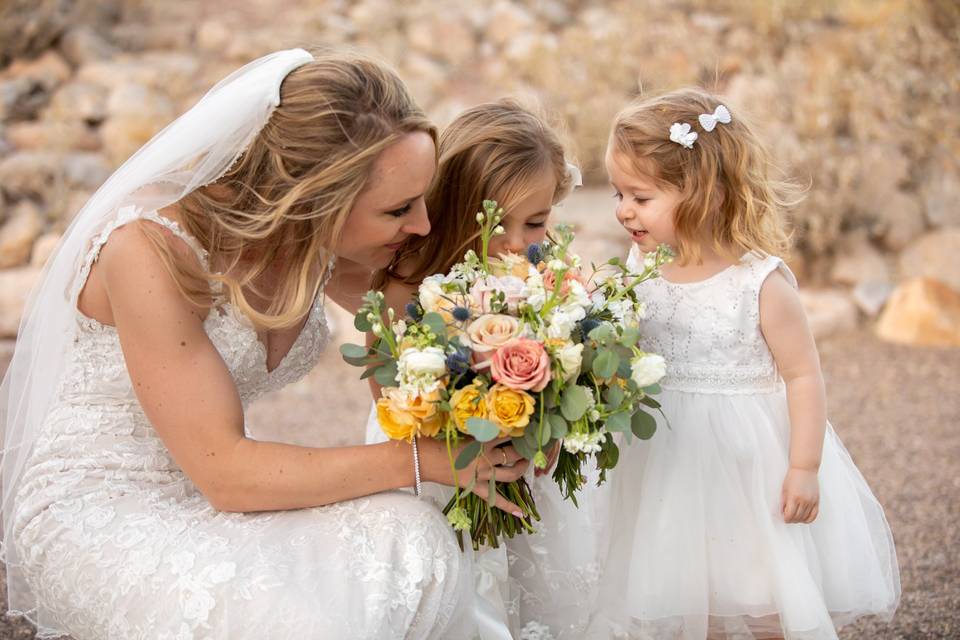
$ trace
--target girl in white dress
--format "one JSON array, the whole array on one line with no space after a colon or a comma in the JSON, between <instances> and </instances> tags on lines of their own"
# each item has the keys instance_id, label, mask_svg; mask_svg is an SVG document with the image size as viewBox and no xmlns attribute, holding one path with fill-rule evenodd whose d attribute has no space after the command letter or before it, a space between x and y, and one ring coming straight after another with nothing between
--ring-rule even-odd
<instances>
[{"instance_id":1,"label":"girl in white dress","mask_svg":"<svg viewBox=\"0 0 960 640\"><path fill-rule=\"evenodd\" d=\"M835 628L865 614L893 615L901 592L893 539L882 509L826 419L825 394L816 348L796 291L796 280L777 254L787 247L779 218L783 190L768 175L768 157L740 115L700 90L685 90L631 104L615 118L605 162L618 201L617 218L634 240L630 261L634 268L662 242L676 249L677 259L662 269L662 277L640 285L647 304L640 348L663 355L668 366L659 397L664 415L652 440L622 446L620 462L612 476L609 534L611 538L602 585L603 610L591 624L592 638L738 638L837 638Z\"/></svg>"},{"instance_id":2,"label":"girl in white dress","mask_svg":"<svg viewBox=\"0 0 960 640\"><path fill-rule=\"evenodd\" d=\"M429 236L413 238L384 276L383 289L387 303L401 314L425 276L447 272L471 247L479 252L479 228L475 219L484 199L495 199L505 208L504 234L491 238L490 255L511 253L520 255L520 267L525 268L527 247L546 239L551 209L579 185L579 172L567 162L559 137L541 117L510 99L469 108L452 121L440 136L438 173L426 197L434 231ZM592 512L583 501L579 510L572 503L563 500L550 473L558 451L554 451L547 469L527 473L541 518L534 534L516 536L499 549L482 549L477 558L478 612L481 635L484 639L547 638L548 628L556 638L581 638L597 587L598 567ZM380 442L385 439L373 409L367 424L367 442ZM440 491L437 497L444 504L450 492ZM379 397L379 387L373 382L374 397Z\"/></svg>"},{"instance_id":3,"label":"girl in white dress","mask_svg":"<svg viewBox=\"0 0 960 640\"><path fill-rule=\"evenodd\" d=\"M372 271L387 266L407 238L430 232L423 196L436 170L435 131L392 70L359 55L310 54L300 49L271 54L233 73L137 153L106 182L72 223L30 302L10 368L0 391L0 423L4 424L3 493L3 554L7 569L9 610L29 616L42 638L69 632L75 639L468 638L474 637L472 570L441 513L432 505L395 489L412 485L415 475L412 447L394 444L326 449L257 441L247 436L243 409L256 398L301 377L312 368L329 339L323 308L328 297L353 310L368 287ZM448 484L464 480L452 477L444 445L423 442L419 451L422 478ZM478 473L510 481L525 470L480 463Z\"/></svg>"}]
</instances>

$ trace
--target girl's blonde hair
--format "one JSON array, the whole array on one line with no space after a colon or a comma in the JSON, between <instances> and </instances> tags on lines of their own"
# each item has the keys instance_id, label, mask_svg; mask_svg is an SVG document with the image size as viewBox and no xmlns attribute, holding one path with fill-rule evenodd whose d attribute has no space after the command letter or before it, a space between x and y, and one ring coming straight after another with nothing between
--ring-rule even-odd
<instances>
[{"instance_id":1,"label":"girl's blonde hair","mask_svg":"<svg viewBox=\"0 0 960 640\"><path fill-rule=\"evenodd\" d=\"M545 170L552 171L556 179L554 202L569 189L571 178L567 169L564 147L557 132L541 116L512 99L503 99L464 110L440 135L438 170L425 198L431 224L430 235L411 238L385 275L414 285L434 273L445 273L471 248L480 251L479 228L475 218L485 199L496 199L509 217L511 207L530 194L533 181ZM384 285L387 278L381 277L376 284ZM402 275L396 269L403 264Z\"/></svg>"},{"instance_id":2,"label":"girl's blonde hair","mask_svg":"<svg viewBox=\"0 0 960 640\"><path fill-rule=\"evenodd\" d=\"M207 283L210 279L223 283L226 297L258 326L269 329L293 326L307 314L325 278L328 258L332 254L354 201L367 183L379 153L408 133L425 132L436 141L437 132L394 71L377 61L356 53L315 52L313 61L292 71L282 83L280 104L244 154L214 185L196 190L179 202L183 228L198 240L210 256L211 273L202 272L171 250L160 229L144 226L184 295L202 309L214 306ZM276 286L257 286L258 278L269 273L272 265L283 265ZM251 305L250 296L270 302L265 312L258 311Z\"/></svg>"},{"instance_id":3,"label":"girl's blonde hair","mask_svg":"<svg viewBox=\"0 0 960 640\"><path fill-rule=\"evenodd\" d=\"M722 100L700 89L688 88L636 101L621 111L614 120L610 141L610 150L628 159L634 171L655 181L658 185L671 187L681 192L674 219L680 264L701 259L700 245L705 231L709 233L713 247L719 254L736 262L746 253L785 255L790 242L782 216L784 208L797 203L798 191L794 185L771 178L772 163L768 152L761 144L742 114L731 108L731 123L717 124L712 132L705 131L698 122L699 114L713 114ZM698 136L691 149L670 140L670 128L673 123L688 123Z\"/></svg>"}]
</instances>

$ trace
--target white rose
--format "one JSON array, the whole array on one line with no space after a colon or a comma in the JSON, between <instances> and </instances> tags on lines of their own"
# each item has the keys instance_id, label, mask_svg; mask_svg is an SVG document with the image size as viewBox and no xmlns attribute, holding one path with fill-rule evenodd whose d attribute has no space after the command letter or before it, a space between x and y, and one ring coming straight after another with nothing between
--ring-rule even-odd
<instances>
[{"instance_id":1,"label":"white rose","mask_svg":"<svg viewBox=\"0 0 960 640\"><path fill-rule=\"evenodd\" d=\"M402 352L398 361L398 368L401 374L407 376L428 376L437 377L441 376L446 372L445 357L443 350L438 347L428 347L422 350L411 348L406 349Z\"/></svg>"},{"instance_id":2,"label":"white rose","mask_svg":"<svg viewBox=\"0 0 960 640\"><path fill-rule=\"evenodd\" d=\"M434 275L428 277L423 280L419 288L419 302L425 313L428 312L436 311L444 295L441 285L443 279L443 275Z\"/></svg>"},{"instance_id":3,"label":"white rose","mask_svg":"<svg viewBox=\"0 0 960 640\"><path fill-rule=\"evenodd\" d=\"M582 358L583 344L577 344L569 343L556 352L557 357L564 373L564 382L568 381L572 379L579 373L582 363Z\"/></svg>"},{"instance_id":4,"label":"white rose","mask_svg":"<svg viewBox=\"0 0 960 640\"><path fill-rule=\"evenodd\" d=\"M631 378L640 389L644 388L654 384L663 378L666 372L664 358L656 354L645 354L631 361Z\"/></svg>"},{"instance_id":5,"label":"white rose","mask_svg":"<svg viewBox=\"0 0 960 640\"><path fill-rule=\"evenodd\" d=\"M568 339L577 321L573 316L562 309L556 309L551 315L546 333L549 338L566 340Z\"/></svg>"},{"instance_id":6,"label":"white rose","mask_svg":"<svg viewBox=\"0 0 960 640\"><path fill-rule=\"evenodd\" d=\"M472 350L481 353L495 350L505 343L514 338L520 333L520 321L514 317L501 314L485 314L473 321L467 328L467 334L470 340Z\"/></svg>"}]
</instances>

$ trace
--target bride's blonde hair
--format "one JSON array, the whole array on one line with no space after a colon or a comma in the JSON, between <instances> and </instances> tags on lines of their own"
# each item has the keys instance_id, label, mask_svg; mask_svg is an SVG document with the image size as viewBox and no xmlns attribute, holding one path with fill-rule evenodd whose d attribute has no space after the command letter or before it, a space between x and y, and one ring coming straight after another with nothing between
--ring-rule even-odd
<instances>
[{"instance_id":1,"label":"bride's blonde hair","mask_svg":"<svg viewBox=\"0 0 960 640\"><path fill-rule=\"evenodd\" d=\"M279 102L270 119L233 166L215 184L194 191L179 202L181 223L209 254L210 273L201 271L170 246L159 227L143 226L185 297L202 308L211 308L220 302L209 291L208 280L223 283L224 297L261 328L272 329L293 326L306 315L326 276L327 265L355 200L366 184L379 153L408 133L427 132L436 142L437 132L395 72L382 63L354 52L314 52L314 60L292 71L282 82ZM283 266L277 286L257 286L258 279L278 260ZM251 305L250 294L270 303L262 313Z\"/></svg>"},{"instance_id":2,"label":"bride's blonde hair","mask_svg":"<svg viewBox=\"0 0 960 640\"><path fill-rule=\"evenodd\" d=\"M783 214L785 209L799 201L800 191L794 184L773 178L774 166L769 153L761 143L743 113L731 107L732 120L706 133L698 123L699 114L712 114L722 100L699 88L688 88L634 101L614 118L609 144L611 150L619 153L629 160L635 172L682 193L674 217L680 264L700 261L700 246L706 231L714 250L736 262L747 252L784 256L788 251L789 239ZM670 129L673 123L688 123L698 135L691 149L670 140Z\"/></svg>"},{"instance_id":3,"label":"bride's blonde hair","mask_svg":"<svg viewBox=\"0 0 960 640\"><path fill-rule=\"evenodd\" d=\"M374 281L377 286L384 285L388 277L414 284L435 273L446 273L471 248L480 250L479 229L475 217L485 199L497 199L508 215L512 206L529 195L532 182L545 170L553 171L556 179L554 202L568 190L572 179L567 169L564 148L560 136L542 115L512 99L505 98L495 102L481 104L463 111L440 134L438 170L425 198L431 224L430 235L412 237L387 271Z\"/></svg>"}]
</instances>

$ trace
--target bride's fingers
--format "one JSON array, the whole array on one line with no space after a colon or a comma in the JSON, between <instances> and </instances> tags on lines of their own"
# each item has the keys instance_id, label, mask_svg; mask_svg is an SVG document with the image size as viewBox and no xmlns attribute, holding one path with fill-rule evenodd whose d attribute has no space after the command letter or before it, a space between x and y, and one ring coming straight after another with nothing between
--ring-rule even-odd
<instances>
[{"instance_id":1,"label":"bride's fingers","mask_svg":"<svg viewBox=\"0 0 960 640\"><path fill-rule=\"evenodd\" d=\"M524 473L529 465L529 461L524 459L511 466L505 466L495 467L491 470L496 480L502 482L512 482L518 480Z\"/></svg>"}]
</instances>

